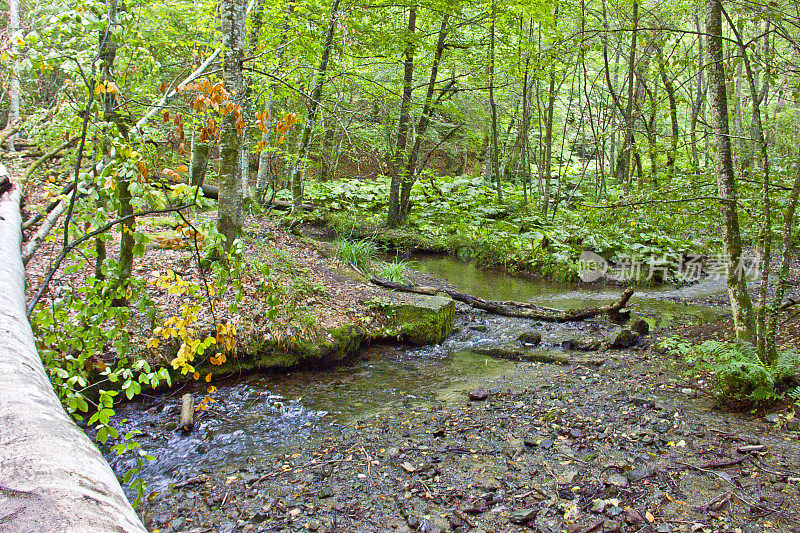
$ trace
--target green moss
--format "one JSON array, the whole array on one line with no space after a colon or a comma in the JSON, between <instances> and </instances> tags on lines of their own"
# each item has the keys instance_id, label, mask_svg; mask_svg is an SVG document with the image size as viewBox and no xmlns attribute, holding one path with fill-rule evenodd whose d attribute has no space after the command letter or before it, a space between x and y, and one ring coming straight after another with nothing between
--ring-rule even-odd
<instances>
[{"instance_id":1,"label":"green moss","mask_svg":"<svg viewBox=\"0 0 800 533\"><path fill-rule=\"evenodd\" d=\"M392 324L385 332L387 336L394 337L398 335L406 342L417 345L436 344L441 342L452 333L455 310L455 304L451 298L443 296L431 296L412 294L398 294L388 303L381 301L372 302L372 306L384 313L391 319Z\"/></svg>"},{"instance_id":2,"label":"green moss","mask_svg":"<svg viewBox=\"0 0 800 533\"><path fill-rule=\"evenodd\" d=\"M255 339L242 349L240 355L230 356L223 365L213 366L204 362L198 369L201 373L211 371L217 374L226 374L256 370L282 370L299 367L317 367L326 366L342 360L356 351L366 337L366 331L360 326L351 324L330 330L308 340L270 341Z\"/></svg>"}]
</instances>

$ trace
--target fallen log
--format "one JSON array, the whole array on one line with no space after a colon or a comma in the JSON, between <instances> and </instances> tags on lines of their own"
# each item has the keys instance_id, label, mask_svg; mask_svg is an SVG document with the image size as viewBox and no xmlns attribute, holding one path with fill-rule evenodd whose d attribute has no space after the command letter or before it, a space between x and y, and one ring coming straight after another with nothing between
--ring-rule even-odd
<instances>
[{"instance_id":1,"label":"fallen log","mask_svg":"<svg viewBox=\"0 0 800 533\"><path fill-rule=\"evenodd\" d=\"M0 132L0 145L4 144L7 139L11 136L20 131L22 127L22 119L20 118Z\"/></svg>"},{"instance_id":2,"label":"fallen log","mask_svg":"<svg viewBox=\"0 0 800 533\"><path fill-rule=\"evenodd\" d=\"M127 500L116 477L98 449L65 412L51 385L36 349L33 334L25 313L25 274L20 255L21 236L20 191L16 186L0 197L0 327L4 339L0 347L0 494L0 528L5 531L114 532L145 533L145 529ZM0 167L0 173L7 173L6 168Z\"/></svg>"},{"instance_id":3,"label":"fallen log","mask_svg":"<svg viewBox=\"0 0 800 533\"><path fill-rule=\"evenodd\" d=\"M617 301L608 306L591 308L568 310L562 310L540 306L528 303L511 301L498 301L488 300L446 288L432 287L400 284L376 277L368 277L371 283L382 287L400 291L428 295L446 294L455 300L465 303L474 308L481 309L494 314L511 317L532 319L551 322L568 322L579 321L601 315L616 316L623 309L634 292L634 288L628 288Z\"/></svg>"},{"instance_id":4,"label":"fallen log","mask_svg":"<svg viewBox=\"0 0 800 533\"><path fill-rule=\"evenodd\" d=\"M215 200L218 200L219 188L215 186L203 183L202 188L202 193L204 197ZM288 201L278 200L277 199L265 204L264 207L272 207L281 210L292 210L292 203ZM188 184L188 180L185 179L179 182L171 180L162 175L163 182L166 187L178 184ZM308 204L303 204L302 209L309 212L314 210L315 206Z\"/></svg>"},{"instance_id":5,"label":"fallen log","mask_svg":"<svg viewBox=\"0 0 800 533\"><path fill-rule=\"evenodd\" d=\"M73 143L80 139L80 135L74 135L66 141L43 155L30 166L20 180L23 184L31 176L33 172L45 162L51 158L54 157L67 148Z\"/></svg>"}]
</instances>

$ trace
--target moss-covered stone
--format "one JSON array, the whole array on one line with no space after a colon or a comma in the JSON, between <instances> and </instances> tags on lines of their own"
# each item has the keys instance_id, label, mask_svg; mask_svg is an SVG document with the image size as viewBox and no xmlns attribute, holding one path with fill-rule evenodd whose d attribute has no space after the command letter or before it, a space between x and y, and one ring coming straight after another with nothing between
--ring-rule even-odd
<instances>
[{"instance_id":1,"label":"moss-covered stone","mask_svg":"<svg viewBox=\"0 0 800 533\"><path fill-rule=\"evenodd\" d=\"M254 340L236 356L230 356L224 364L216 366L201 365L202 371L212 371L218 374L225 374L258 370L282 370L299 367L325 367L342 360L356 351L366 337L366 331L360 326L351 324L342 326L322 333L312 339L283 341Z\"/></svg>"},{"instance_id":2,"label":"moss-covered stone","mask_svg":"<svg viewBox=\"0 0 800 533\"><path fill-rule=\"evenodd\" d=\"M389 329L389 333L398 335L402 340L411 344L423 345L440 343L452 333L455 310L455 304L451 298L444 296L433 296L404 293L393 295L389 302L380 302L375 305L389 317L393 325Z\"/></svg>"}]
</instances>

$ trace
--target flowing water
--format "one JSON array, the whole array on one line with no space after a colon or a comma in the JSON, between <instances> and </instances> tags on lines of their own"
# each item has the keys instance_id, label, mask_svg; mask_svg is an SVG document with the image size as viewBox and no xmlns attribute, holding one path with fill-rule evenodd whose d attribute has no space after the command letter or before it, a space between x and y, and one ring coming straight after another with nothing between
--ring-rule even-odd
<instances>
[{"instance_id":1,"label":"flowing water","mask_svg":"<svg viewBox=\"0 0 800 533\"><path fill-rule=\"evenodd\" d=\"M301 371L284 374L256 375L219 382L210 409L198 415L196 427L188 436L172 429L179 416L181 389L168 396L145 397L120 408L117 418L122 433L136 429L142 432L135 437L144 452L158 458L144 463L141 477L148 482L148 491L166 489L170 483L190 478L203 470L217 470L257 463L260 455L292 450L298 442L336 433L343 425L400 402L413 402L423 399L463 399L463 392L479 385L491 387L492 379L513 372L517 363L489 358L469 351L475 346L511 342L523 331L537 330L542 334L542 350L556 350L563 339L599 339L614 332L600 319L568 324L542 324L524 320L474 313L458 313L455 333L439 346L418 348L377 345L366 348L359 357L335 368L322 371ZM526 301L551 307L574 308L603 305L619 298L622 288L586 288L527 280L498 272L479 269L473 265L444 257L420 257L413 267L425 273L450 281L462 291L489 299ZM725 289L721 283L710 281L683 288L658 287L639 290L629 304L654 327L705 321L725 312L719 309L682 303L681 298L716 295ZM136 455L130 452L120 458L109 452L107 457L119 475L136 465ZM197 388L196 397L204 392Z\"/></svg>"}]
</instances>

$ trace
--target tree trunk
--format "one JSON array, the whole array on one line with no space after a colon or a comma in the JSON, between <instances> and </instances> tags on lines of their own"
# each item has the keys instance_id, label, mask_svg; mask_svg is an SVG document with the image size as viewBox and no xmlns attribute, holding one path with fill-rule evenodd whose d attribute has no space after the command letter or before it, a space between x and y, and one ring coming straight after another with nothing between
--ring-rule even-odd
<instances>
[{"instance_id":1,"label":"tree trunk","mask_svg":"<svg viewBox=\"0 0 800 533\"><path fill-rule=\"evenodd\" d=\"M634 89L635 83L636 55L636 51L638 31L638 1L633 1L633 30L631 36L631 41L629 55L627 102L623 118L625 123L625 135L622 149L619 155L619 163L616 169L616 179L621 183L626 191L629 183L631 158L636 149L635 144L635 122L634 115L635 93Z\"/></svg>"},{"instance_id":2,"label":"tree trunk","mask_svg":"<svg viewBox=\"0 0 800 533\"><path fill-rule=\"evenodd\" d=\"M100 83L114 82L114 65L117 49L119 45L116 40L116 32L112 31L117 22L117 5L116 0L107 0L108 28L100 33L100 51L99 55L102 61L100 69ZM120 285L125 285L132 274L135 224L136 219L132 218L127 222L121 225L117 280ZM118 102L116 91L105 91L99 95L105 122L114 124L121 135L127 140L128 136L128 129L123 123L116 109ZM119 208L118 212L119 218L128 217L133 214L132 198L130 190L130 178L121 172L116 179ZM103 157L105 166L111 163L112 157L108 139L103 139Z\"/></svg>"},{"instance_id":3,"label":"tree trunk","mask_svg":"<svg viewBox=\"0 0 800 533\"><path fill-rule=\"evenodd\" d=\"M9 8L9 30L11 34L10 41L10 50L15 59L10 74L8 90L9 94L9 111L7 125L11 125L19 119L20 115L20 88L18 71L19 63L16 58L18 51L16 41L20 29L19 10L19 0L10 0ZM15 144L16 134L7 137L9 151L15 151Z\"/></svg>"},{"instance_id":4,"label":"tree trunk","mask_svg":"<svg viewBox=\"0 0 800 533\"><path fill-rule=\"evenodd\" d=\"M754 326L752 312L752 302L747 291L746 280L742 274L742 247L737 207L736 181L734 176L730 142L726 84L723 60L723 43L721 19L722 6L720 0L706 0L706 28L708 44L708 97L713 125L714 141L716 146L715 163L717 178L718 193L721 199L720 210L727 288L733 316L735 333L738 339L754 341Z\"/></svg>"},{"instance_id":5,"label":"tree trunk","mask_svg":"<svg viewBox=\"0 0 800 533\"><path fill-rule=\"evenodd\" d=\"M239 236L244 218L244 197L238 164L242 140L241 133L237 130L235 113L230 113L224 118L220 135L219 196L218 207L218 231L225 237L224 248L229 251L235 239ZM221 4L221 14L223 33L228 39L223 61L223 81L230 98L235 102L242 102L244 86L242 72L244 52L244 34L245 6L243 0L223 0Z\"/></svg>"},{"instance_id":6,"label":"tree trunk","mask_svg":"<svg viewBox=\"0 0 800 533\"><path fill-rule=\"evenodd\" d=\"M279 87L279 83L274 80L270 87L267 106L268 115L264 120L263 118L265 129L261 136L264 146L259 155L259 160L256 190L256 196L259 201L263 201L265 196L267 186L269 179L269 171L271 156L271 144L272 130L271 125L275 119L274 96ZM276 51L277 65L277 69L280 71L283 64L283 59L288 41L288 32L290 28L290 18L294 9L294 1L288 1L286 5L283 26L281 32L280 43Z\"/></svg>"},{"instance_id":7,"label":"tree trunk","mask_svg":"<svg viewBox=\"0 0 800 533\"><path fill-rule=\"evenodd\" d=\"M14 531L113 532L131 532L142 533L146 531L125 497L117 479L99 451L64 411L43 368L25 312L25 274L19 252L21 243L20 192L16 187L0 198L0 281L0 327L5 335L0 351L0 488L0 523L6 531ZM0 168L0 174L8 174L4 168Z\"/></svg>"},{"instance_id":8,"label":"tree trunk","mask_svg":"<svg viewBox=\"0 0 800 533\"><path fill-rule=\"evenodd\" d=\"M489 100L491 116L491 156L492 174L496 184L496 188L498 203L503 204L504 202L502 183L502 177L499 171L498 127L497 120L497 113L494 89L495 67L495 40L496 18L496 0L492 0L492 19L490 31L490 40L488 70L489 78Z\"/></svg>"},{"instance_id":9,"label":"tree trunk","mask_svg":"<svg viewBox=\"0 0 800 533\"><path fill-rule=\"evenodd\" d=\"M433 113L433 97L438 74L439 65L445 46L445 41L448 33L449 13L443 15L438 36L438 40L427 89L426 98L416 129L416 134L413 147L409 154L405 169L402 175L400 202L401 221L404 225L410 210L410 193L416 179L416 167L422 142Z\"/></svg>"},{"instance_id":10,"label":"tree trunk","mask_svg":"<svg viewBox=\"0 0 800 533\"><path fill-rule=\"evenodd\" d=\"M677 104L675 88L670 77L667 72L667 67L664 59L662 50L658 47L658 61L661 78L668 96L670 111L670 117L672 129L670 149L667 153L667 176L670 182L675 178L675 160L680 134L677 111Z\"/></svg>"},{"instance_id":11,"label":"tree trunk","mask_svg":"<svg viewBox=\"0 0 800 533\"><path fill-rule=\"evenodd\" d=\"M293 169L291 182L293 206L292 214L298 215L302 212L303 192L303 182L308 160L312 136L326 75L334 35L336 27L336 21L340 0L334 0L330 12L328 26L321 59L317 70L315 86L313 90L298 152L299 160Z\"/></svg>"},{"instance_id":12,"label":"tree trunk","mask_svg":"<svg viewBox=\"0 0 800 533\"><path fill-rule=\"evenodd\" d=\"M388 203L387 227L400 227L404 222L402 214L400 198L401 194L401 184L403 179L401 168L405 168L404 164L406 157L410 119L410 108L413 89L414 55L415 51L413 40L416 27L416 5L412 5L409 10L408 27L408 33L405 50L403 91L398 122L398 134L394 153L389 162L389 174L391 179Z\"/></svg>"}]
</instances>

